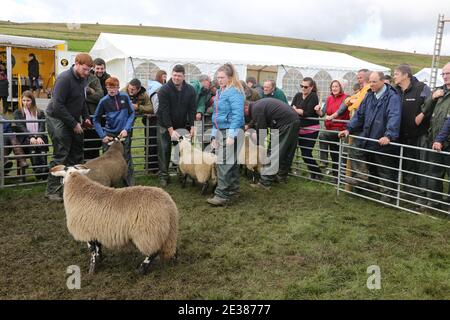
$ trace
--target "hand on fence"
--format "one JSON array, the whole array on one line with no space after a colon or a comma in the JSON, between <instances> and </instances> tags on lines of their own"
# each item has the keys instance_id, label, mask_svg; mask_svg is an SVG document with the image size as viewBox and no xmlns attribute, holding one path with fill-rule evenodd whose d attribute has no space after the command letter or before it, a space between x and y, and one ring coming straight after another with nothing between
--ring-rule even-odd
<instances>
[{"instance_id":1,"label":"hand on fence","mask_svg":"<svg viewBox=\"0 0 450 320\"><path fill-rule=\"evenodd\" d=\"M83 125L82 126L86 128L91 128L93 127L92 122L88 119L86 119L83 123Z\"/></svg>"},{"instance_id":2,"label":"hand on fence","mask_svg":"<svg viewBox=\"0 0 450 320\"><path fill-rule=\"evenodd\" d=\"M438 151L438 152L442 151L443 144L439 142L434 142L432 146L432 149Z\"/></svg>"},{"instance_id":3,"label":"hand on fence","mask_svg":"<svg viewBox=\"0 0 450 320\"><path fill-rule=\"evenodd\" d=\"M379 144L382 146L388 145L390 143L390 139L387 137L383 137L379 139Z\"/></svg>"},{"instance_id":4,"label":"hand on fence","mask_svg":"<svg viewBox=\"0 0 450 320\"><path fill-rule=\"evenodd\" d=\"M344 131L340 131L338 135L338 137L342 139L342 138L346 138L349 134L349 131L347 130L342 130Z\"/></svg>"},{"instance_id":5,"label":"hand on fence","mask_svg":"<svg viewBox=\"0 0 450 320\"><path fill-rule=\"evenodd\" d=\"M328 121L332 121L334 119L333 115L327 115L325 119Z\"/></svg>"}]
</instances>

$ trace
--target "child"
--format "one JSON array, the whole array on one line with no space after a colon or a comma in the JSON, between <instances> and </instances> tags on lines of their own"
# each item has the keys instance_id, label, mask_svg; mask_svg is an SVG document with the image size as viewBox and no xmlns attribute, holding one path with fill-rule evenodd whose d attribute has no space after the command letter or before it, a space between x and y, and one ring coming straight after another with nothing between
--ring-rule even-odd
<instances>
[{"instance_id":1,"label":"child","mask_svg":"<svg viewBox=\"0 0 450 320\"><path fill-rule=\"evenodd\" d=\"M113 140L114 137L125 138L124 147L124 156L128 164L128 176L126 182L128 186L134 185L133 168L133 164L131 156L131 144L132 128L135 117L135 112L129 97L126 93L119 92L119 80L114 77L110 77L105 83L108 94L100 100L95 112L93 119L94 125L98 135L102 139L104 152L108 147L108 143ZM106 123L103 129L101 125L101 119L104 114L106 118Z\"/></svg>"}]
</instances>

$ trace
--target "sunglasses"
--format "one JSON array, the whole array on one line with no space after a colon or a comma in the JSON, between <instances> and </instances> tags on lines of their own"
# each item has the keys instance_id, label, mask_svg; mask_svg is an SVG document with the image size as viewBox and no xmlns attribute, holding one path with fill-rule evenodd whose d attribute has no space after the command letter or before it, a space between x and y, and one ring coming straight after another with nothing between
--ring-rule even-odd
<instances>
[{"instance_id":1,"label":"sunglasses","mask_svg":"<svg viewBox=\"0 0 450 320\"><path fill-rule=\"evenodd\" d=\"M311 86L306 86L300 85L301 88L306 89L310 87Z\"/></svg>"}]
</instances>

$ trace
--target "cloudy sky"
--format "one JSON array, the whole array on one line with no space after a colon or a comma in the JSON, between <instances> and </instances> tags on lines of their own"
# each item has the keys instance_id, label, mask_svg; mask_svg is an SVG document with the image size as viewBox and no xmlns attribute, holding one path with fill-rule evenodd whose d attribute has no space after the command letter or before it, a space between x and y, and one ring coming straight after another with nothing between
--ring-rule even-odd
<instances>
[{"instance_id":1,"label":"cloudy sky","mask_svg":"<svg viewBox=\"0 0 450 320\"><path fill-rule=\"evenodd\" d=\"M2 0L2 9L0 13L0 20L10 20L16 22L58 22L120 24L171 27L282 36L304 39L309 39L403 51L426 53L432 54L438 14L443 12L450 20L450 1L436 0L419 1L403 0L390 1L370 0L345 0L337 1L315 0L311 1L291 0L266 1L262 0L193 1L185 0L108 0L75 0L73 5L65 1L55 0ZM442 52L450 56L450 23L446 23Z\"/></svg>"}]
</instances>

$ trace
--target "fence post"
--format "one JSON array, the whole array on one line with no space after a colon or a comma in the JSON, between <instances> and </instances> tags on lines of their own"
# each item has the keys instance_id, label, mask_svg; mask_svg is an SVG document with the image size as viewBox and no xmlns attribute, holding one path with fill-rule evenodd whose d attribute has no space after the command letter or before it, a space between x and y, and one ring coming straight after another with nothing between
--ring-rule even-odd
<instances>
[{"instance_id":1,"label":"fence post","mask_svg":"<svg viewBox=\"0 0 450 320\"><path fill-rule=\"evenodd\" d=\"M398 181L397 194L397 198L396 200L397 206L400 206L400 201L401 195L400 197L401 191L401 186L402 172L403 154L403 150L404 150L403 146L404 145L400 146L400 152L398 176Z\"/></svg>"},{"instance_id":2,"label":"fence post","mask_svg":"<svg viewBox=\"0 0 450 320\"><path fill-rule=\"evenodd\" d=\"M148 174L149 168L149 141L150 137L149 122L149 118L148 116L144 114L143 117L145 117L144 133L145 153L144 168L145 174Z\"/></svg>"},{"instance_id":3,"label":"fence post","mask_svg":"<svg viewBox=\"0 0 450 320\"><path fill-rule=\"evenodd\" d=\"M5 175L4 167L5 163L4 162L4 155L5 157L4 150L4 139L3 124L4 123L0 122L0 169L0 189L3 189L4 185L4 179L5 181L4 173Z\"/></svg>"}]
</instances>

